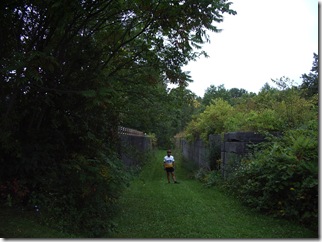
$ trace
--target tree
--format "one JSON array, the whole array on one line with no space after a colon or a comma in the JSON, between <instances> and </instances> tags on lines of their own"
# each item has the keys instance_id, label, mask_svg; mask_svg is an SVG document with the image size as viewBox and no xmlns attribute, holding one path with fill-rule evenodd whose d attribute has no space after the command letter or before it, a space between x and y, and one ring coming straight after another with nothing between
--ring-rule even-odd
<instances>
[{"instance_id":1,"label":"tree","mask_svg":"<svg viewBox=\"0 0 322 242\"><path fill-rule=\"evenodd\" d=\"M209 134L220 134L226 131L225 123L227 118L234 113L234 108L226 101L220 98L218 99L214 99L211 104L207 106L203 112L198 115L194 116L194 118L190 121L186 127L185 132L186 137L189 141L198 139L200 138L207 143Z\"/></svg>"},{"instance_id":2,"label":"tree","mask_svg":"<svg viewBox=\"0 0 322 242\"><path fill-rule=\"evenodd\" d=\"M266 82L260 90L260 92L268 92L272 90L274 90L274 88L269 85L270 84Z\"/></svg>"},{"instance_id":3,"label":"tree","mask_svg":"<svg viewBox=\"0 0 322 242\"><path fill-rule=\"evenodd\" d=\"M125 126L130 126L136 129L141 130L147 133L155 133L157 138L159 147L166 149L173 146L172 139L174 135L183 130L188 121L190 121L193 114L196 113L200 105L196 99L197 96L183 86L166 91L163 84L155 87L151 87L147 86L145 89L146 93L141 97L133 98L129 98L126 105L127 109L122 111L122 118L121 123Z\"/></svg>"},{"instance_id":4,"label":"tree","mask_svg":"<svg viewBox=\"0 0 322 242\"><path fill-rule=\"evenodd\" d=\"M186 74L180 70L182 66L204 52L196 52L192 47L198 47L205 41L209 41L206 30L219 31L213 24L223 20L222 13L236 14L229 8L231 3L224 1L217 2L207 1L169 1L165 2L127 1L57 1L53 2L33 1L2 1L1 10L2 33L7 33L1 44L1 76L4 81L1 93L2 109L1 126L7 132L2 140L2 147L9 147L2 151L8 155L20 152L24 145L19 136L23 136L26 141L32 139L21 131L27 129L32 137L46 133L58 132L57 137L63 134L72 146L80 141L70 139L71 135L57 130L74 130L80 123L84 123L84 130L93 125L92 118L103 120L110 133L107 137L113 137L119 122L119 113L125 103L125 99L130 96L141 96L146 85L154 85L159 82L185 82ZM134 94L133 88L141 91ZM40 137L35 139L44 144ZM15 153L8 149L16 149ZM60 143L61 139L53 142Z\"/></svg>"},{"instance_id":5,"label":"tree","mask_svg":"<svg viewBox=\"0 0 322 242\"><path fill-rule=\"evenodd\" d=\"M206 91L204 95L203 102L204 105L208 105L212 102L210 101L214 99L220 98L228 102L232 105L236 104L236 99L248 94L248 92L244 89L233 88L231 89L226 89L224 86L224 84L222 84L217 87L213 85L212 85L206 89Z\"/></svg>"},{"instance_id":6,"label":"tree","mask_svg":"<svg viewBox=\"0 0 322 242\"><path fill-rule=\"evenodd\" d=\"M314 98L308 99L301 97L301 92L298 87L293 86L293 81L288 78L283 77L272 81L277 84L279 88L271 88L267 83L257 95L250 95L242 94L241 98L233 106L230 102L223 99L213 99L211 104L207 106L200 114L194 116L192 121L188 123L185 129L186 138L189 140L201 138L206 142L209 134L218 134L226 132L246 131L259 132L267 132L278 131L283 132L287 130L304 127L317 118L317 105Z\"/></svg>"},{"instance_id":7,"label":"tree","mask_svg":"<svg viewBox=\"0 0 322 242\"><path fill-rule=\"evenodd\" d=\"M314 59L312 68L310 73L308 74L302 74L301 78L303 79L303 80L301 87L300 85L301 89L305 90L306 96L307 97L311 97L315 94L318 94L319 90L319 69L318 56L315 52L313 55L313 57Z\"/></svg>"},{"instance_id":8,"label":"tree","mask_svg":"<svg viewBox=\"0 0 322 242\"><path fill-rule=\"evenodd\" d=\"M99 217L110 215L99 209L108 207L117 197L118 190L112 181L118 181L121 188L123 177L116 156L118 141L117 128L130 105L129 102L141 97L140 105L160 90L151 87L171 82L182 83L187 81L187 75L180 68L188 62L205 53L200 50L202 43L210 40L205 30L219 31L214 24L223 21L223 13L236 14L230 7L231 3L224 1L197 1L187 0L149 1L136 0L132 1L115 0L81 1L74 0L36 1L25 0L19 1L3 0L0 5L0 31L1 35L0 52L0 73L2 82L0 91L1 113L0 127L2 131L0 142L0 184L6 184L14 179L19 179L31 191L23 198L41 202L62 221L73 220L74 224L60 223L63 229L73 225L80 231L100 232L91 230L89 217L96 217L101 224L91 226L105 229L107 218ZM75 214L66 213L54 207L63 205L56 203L66 194L67 205ZM77 209L84 211L80 220ZM71 187L75 188L70 193L65 190Z\"/></svg>"},{"instance_id":9,"label":"tree","mask_svg":"<svg viewBox=\"0 0 322 242\"><path fill-rule=\"evenodd\" d=\"M205 94L204 93L203 103L204 105L208 105L212 102L210 101L214 99L220 98L227 101L229 98L229 94L228 90L224 87L224 84L222 84L217 87L213 85L209 85L211 86L207 88Z\"/></svg>"}]
</instances>

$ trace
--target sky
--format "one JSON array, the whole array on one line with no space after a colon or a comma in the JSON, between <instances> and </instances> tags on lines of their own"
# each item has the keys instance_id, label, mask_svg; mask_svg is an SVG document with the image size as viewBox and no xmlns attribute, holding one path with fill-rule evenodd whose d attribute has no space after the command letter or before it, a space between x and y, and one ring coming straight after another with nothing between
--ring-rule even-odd
<instances>
[{"instance_id":1,"label":"sky","mask_svg":"<svg viewBox=\"0 0 322 242\"><path fill-rule=\"evenodd\" d=\"M301 75L310 72L313 62L313 53L318 54L318 5L321 1L313 0L230 0L232 10L238 11L236 15L225 14L223 22L215 25L223 31L219 33L208 32L211 38L211 43L204 44L203 49L209 54L209 58L202 57L190 63L182 69L189 72L193 82L187 87L198 96L203 97L205 91L211 85L218 86L223 84L226 89L237 88L242 88L249 92L258 93L266 82L273 87L275 86L271 79L278 79L284 76L294 80L297 85L302 83Z\"/></svg>"}]
</instances>

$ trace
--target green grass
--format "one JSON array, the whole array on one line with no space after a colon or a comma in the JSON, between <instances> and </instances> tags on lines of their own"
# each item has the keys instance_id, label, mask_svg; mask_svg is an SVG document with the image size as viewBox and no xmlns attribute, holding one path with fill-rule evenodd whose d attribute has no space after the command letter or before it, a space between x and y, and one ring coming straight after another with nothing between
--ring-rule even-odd
<instances>
[{"instance_id":1,"label":"green grass","mask_svg":"<svg viewBox=\"0 0 322 242\"><path fill-rule=\"evenodd\" d=\"M68 234L52 229L47 226L41 224L36 215L31 211L23 211L20 209L16 208L0 207L0 238L75 238L75 236Z\"/></svg>"},{"instance_id":2,"label":"green grass","mask_svg":"<svg viewBox=\"0 0 322 242\"><path fill-rule=\"evenodd\" d=\"M116 230L113 234L108 234L104 237L121 238L239 238L318 238L318 232L309 230L289 221L274 218L250 211L239 202L227 196L215 188L205 188L200 182L190 179L188 174L182 167L181 162L177 161L176 175L180 184L168 183L161 164L165 151L157 151L155 159L145 165L140 174L131 184L129 188L125 191L119 202L120 211L114 221L117 225ZM80 238L80 236L63 233L40 223L37 216L31 211L24 211L14 208L0 207L0 238Z\"/></svg>"},{"instance_id":3,"label":"green grass","mask_svg":"<svg viewBox=\"0 0 322 242\"><path fill-rule=\"evenodd\" d=\"M289 221L274 218L251 211L239 202L224 194L215 188L206 188L198 181L189 179L187 174L182 167L180 161L177 161L176 175L180 184L168 184L165 173L162 168L162 162L165 151L157 151L155 160L148 163L143 169L138 178L133 181L131 185L125 192L121 199L119 204L121 208L119 215L115 221L117 225L117 230L109 236L115 238L318 238L317 232L309 230Z\"/></svg>"}]
</instances>

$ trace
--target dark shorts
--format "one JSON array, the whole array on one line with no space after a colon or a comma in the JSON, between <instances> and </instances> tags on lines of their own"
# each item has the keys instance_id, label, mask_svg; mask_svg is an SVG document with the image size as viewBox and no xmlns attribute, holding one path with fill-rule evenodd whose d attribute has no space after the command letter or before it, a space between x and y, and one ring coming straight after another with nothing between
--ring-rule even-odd
<instances>
[{"instance_id":1,"label":"dark shorts","mask_svg":"<svg viewBox=\"0 0 322 242\"><path fill-rule=\"evenodd\" d=\"M174 172L174 168L172 167L168 168L164 168L166 169L166 172Z\"/></svg>"}]
</instances>

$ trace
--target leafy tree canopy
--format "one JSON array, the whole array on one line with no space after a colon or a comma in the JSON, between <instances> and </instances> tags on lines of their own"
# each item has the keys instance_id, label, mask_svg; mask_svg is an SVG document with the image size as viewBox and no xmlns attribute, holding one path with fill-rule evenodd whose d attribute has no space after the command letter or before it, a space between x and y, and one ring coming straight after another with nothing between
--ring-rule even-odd
<instances>
[{"instance_id":1,"label":"leafy tree canopy","mask_svg":"<svg viewBox=\"0 0 322 242\"><path fill-rule=\"evenodd\" d=\"M213 85L209 85L211 86L207 88L205 94L204 93L203 103L204 105L208 105L210 104L212 99L215 99L220 98L224 100L225 100L231 104L234 104L234 99L238 98L244 95L248 95L250 93L244 89L233 88L231 89L226 89L224 86L224 84L222 84L217 87Z\"/></svg>"},{"instance_id":2,"label":"leafy tree canopy","mask_svg":"<svg viewBox=\"0 0 322 242\"><path fill-rule=\"evenodd\" d=\"M246 131L264 132L271 131L282 131L294 129L304 126L311 121L316 119L318 110L315 96L306 99L302 97L302 92L299 87L294 86L294 81L286 77L282 77L273 81L277 86L277 88L272 88L266 83L258 94L248 94L243 92L238 98L230 97L231 91L224 89L223 85L217 89L213 86L208 89L208 96L205 95L205 98L209 98L211 93L214 96L219 95L228 99L221 98L211 99L211 103L201 110L199 114L194 116L192 120L188 124L185 129L186 139L193 140L200 138L207 142L209 134L220 134L225 132Z\"/></svg>"},{"instance_id":3,"label":"leafy tree canopy","mask_svg":"<svg viewBox=\"0 0 322 242\"><path fill-rule=\"evenodd\" d=\"M223 20L223 14L237 14L230 7L231 3L225 0L204 0L200 1L188 0L147 1L139 0L47 0L3 0L0 4L0 54L0 76L2 82L0 92L1 129L0 146L0 184L10 184L15 178L26 193L21 197L16 197L17 201L22 199L46 204L46 208L62 221L74 221L74 229L95 232L90 227L106 229L109 213L105 210L117 197L119 190L112 181L118 181L119 187L122 187L124 175L116 155L118 148L118 125L125 123L139 127L139 121L144 121L145 129L157 132L151 127L153 123L164 122L164 110L173 110L181 105L176 104L167 109L165 104L171 95L166 90L166 83L177 83L184 87L190 77L180 68L189 61L206 54L201 48L203 43L209 41L208 31L220 31L215 25ZM61 205L57 204L65 194L66 206L76 213L72 215L58 209ZM175 130L182 125L181 121L174 125L174 119L170 119L162 129L167 130L171 127ZM101 216L91 227L89 217ZM151 103L159 103L162 108L158 113ZM66 192L66 187L71 188L70 192ZM157 131L161 133L161 124ZM82 211L81 216L77 209Z\"/></svg>"},{"instance_id":4,"label":"leafy tree canopy","mask_svg":"<svg viewBox=\"0 0 322 242\"><path fill-rule=\"evenodd\" d=\"M301 76L303 80L301 87L303 90L304 88L307 97L310 97L316 94L318 94L319 90L319 59L318 54L314 53L313 56L314 59L311 71L309 74L304 74Z\"/></svg>"}]
</instances>

